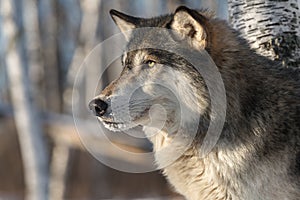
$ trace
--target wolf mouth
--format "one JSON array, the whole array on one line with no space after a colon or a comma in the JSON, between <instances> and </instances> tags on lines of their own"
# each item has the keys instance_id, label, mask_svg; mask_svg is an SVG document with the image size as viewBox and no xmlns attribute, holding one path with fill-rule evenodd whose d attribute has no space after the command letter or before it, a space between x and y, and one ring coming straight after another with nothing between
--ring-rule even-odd
<instances>
[{"instance_id":1,"label":"wolf mouth","mask_svg":"<svg viewBox=\"0 0 300 200\"><path fill-rule=\"evenodd\" d=\"M104 125L104 127L108 129L116 132L124 130L127 130L134 127L139 125L139 122L143 119L143 115L139 115L141 116L137 117L133 120L128 122L129 121L118 122L120 121L113 121L116 120L112 118L108 118L98 117L99 121ZM150 109L147 109L141 113L145 113Z\"/></svg>"},{"instance_id":2,"label":"wolf mouth","mask_svg":"<svg viewBox=\"0 0 300 200\"><path fill-rule=\"evenodd\" d=\"M99 120L104 126L106 128L113 131L119 131L129 129L129 124L125 122L116 122L112 120L114 119L106 119L106 118L104 119L100 117L98 117Z\"/></svg>"}]
</instances>

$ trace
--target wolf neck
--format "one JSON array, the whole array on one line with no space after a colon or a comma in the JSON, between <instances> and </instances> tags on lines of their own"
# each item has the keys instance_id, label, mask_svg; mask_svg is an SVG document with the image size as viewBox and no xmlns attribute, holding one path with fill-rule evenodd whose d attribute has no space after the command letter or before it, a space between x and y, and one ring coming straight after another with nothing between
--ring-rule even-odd
<instances>
[{"instance_id":1,"label":"wolf neck","mask_svg":"<svg viewBox=\"0 0 300 200\"><path fill-rule=\"evenodd\" d=\"M174 135L171 135L164 131L160 131L156 135L147 138L153 143L153 150L155 154L156 163L169 180L171 184L173 184L178 192L192 200L197 200L201 196L206 197L209 199L222 199L229 195L233 197L237 189L233 186L236 184L235 176L236 178L238 169L232 168L232 166L237 166L242 165L242 159L240 163L233 163L233 160L238 158L227 156L231 153L223 151L213 151L203 158L200 157L199 150L194 144L191 144L189 148L186 148L189 142L190 141L184 141L184 133L175 133L182 136L174 140ZM154 129L147 127L149 128L144 128L144 131L153 133ZM190 195L195 193L191 191L199 191L198 195L194 197Z\"/></svg>"},{"instance_id":2,"label":"wolf neck","mask_svg":"<svg viewBox=\"0 0 300 200\"><path fill-rule=\"evenodd\" d=\"M229 91L226 101L232 104L227 106L229 109L227 113L226 122L220 139L218 143L215 147L208 155L203 158L200 155L198 144L192 143L188 149L189 141L183 141L189 133L187 123L176 132L167 129L158 131L152 128L144 128L149 140L153 143L153 149L155 153L155 158L158 166L163 169L163 172L175 187L177 191L185 196L189 196L191 200L198 200L200 196L204 199L224 199L229 196L233 197L237 196L241 196L243 191L240 191L240 186L247 183L243 182L240 175L248 156L252 154L259 146L261 141L257 140L253 144L251 134L263 132L259 130L254 130L250 133L245 131L243 127L247 126L247 120L242 114L241 110L240 93ZM248 144L242 141L239 135L248 138ZM199 191L198 197L190 197L190 195L195 193L191 191ZM195 140L201 141L200 133ZM253 127L263 127L263 124L258 124ZM238 89L238 83L231 88ZM175 135L183 136L174 140ZM200 126L204 131L205 134L205 127ZM229 96L233 94L235 96ZM161 150L168 149L165 151Z\"/></svg>"}]
</instances>

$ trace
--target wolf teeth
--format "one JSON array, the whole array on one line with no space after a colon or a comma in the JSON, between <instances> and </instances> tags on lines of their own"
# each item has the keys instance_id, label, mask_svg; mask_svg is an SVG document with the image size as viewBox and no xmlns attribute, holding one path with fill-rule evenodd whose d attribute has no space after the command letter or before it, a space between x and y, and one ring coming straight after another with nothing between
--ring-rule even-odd
<instances>
[{"instance_id":1,"label":"wolf teeth","mask_svg":"<svg viewBox=\"0 0 300 200\"><path fill-rule=\"evenodd\" d=\"M105 122L102 120L101 120L103 123L104 127L110 130L115 132L125 130L129 128L130 127L126 124L122 123L113 123Z\"/></svg>"}]
</instances>

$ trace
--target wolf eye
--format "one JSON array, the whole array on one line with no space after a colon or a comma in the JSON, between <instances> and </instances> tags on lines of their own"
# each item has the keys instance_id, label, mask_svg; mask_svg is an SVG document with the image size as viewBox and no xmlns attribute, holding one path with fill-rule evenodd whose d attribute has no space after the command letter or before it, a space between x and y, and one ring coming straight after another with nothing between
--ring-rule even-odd
<instances>
[{"instance_id":1,"label":"wolf eye","mask_svg":"<svg viewBox=\"0 0 300 200\"><path fill-rule=\"evenodd\" d=\"M125 65L125 69L126 67L129 71L130 69L131 71L132 67L131 65Z\"/></svg>"},{"instance_id":2,"label":"wolf eye","mask_svg":"<svg viewBox=\"0 0 300 200\"><path fill-rule=\"evenodd\" d=\"M149 67L151 68L152 67L156 64L156 62L152 60L147 60L146 63L148 66Z\"/></svg>"}]
</instances>

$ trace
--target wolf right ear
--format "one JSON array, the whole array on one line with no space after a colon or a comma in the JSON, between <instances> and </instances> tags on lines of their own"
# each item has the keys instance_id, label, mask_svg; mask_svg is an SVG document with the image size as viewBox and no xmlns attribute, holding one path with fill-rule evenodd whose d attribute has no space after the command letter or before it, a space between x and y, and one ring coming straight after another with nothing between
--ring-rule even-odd
<instances>
[{"instance_id":1,"label":"wolf right ear","mask_svg":"<svg viewBox=\"0 0 300 200\"><path fill-rule=\"evenodd\" d=\"M176 32L180 39L187 39L191 45L192 46L198 50L205 49L207 45L208 34L206 30L205 31L206 27L207 19L198 12L194 10L192 10L184 6L179 6L176 10L174 14L173 19L170 25L172 29Z\"/></svg>"},{"instance_id":2,"label":"wolf right ear","mask_svg":"<svg viewBox=\"0 0 300 200\"><path fill-rule=\"evenodd\" d=\"M130 36L132 32L132 30L136 28L138 23L139 23L139 18L133 17L120 12L115 10L110 10L110 14L112 18L118 27L124 35L127 41L128 39L129 41Z\"/></svg>"}]
</instances>

